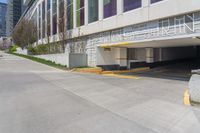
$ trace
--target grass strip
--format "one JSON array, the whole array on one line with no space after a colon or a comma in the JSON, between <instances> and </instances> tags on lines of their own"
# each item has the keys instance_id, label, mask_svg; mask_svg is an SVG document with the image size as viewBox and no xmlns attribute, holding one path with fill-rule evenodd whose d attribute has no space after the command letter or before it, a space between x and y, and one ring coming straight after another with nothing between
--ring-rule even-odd
<instances>
[{"instance_id":1,"label":"grass strip","mask_svg":"<svg viewBox=\"0 0 200 133\"><path fill-rule=\"evenodd\" d=\"M54 62L39 58L28 55L24 55L15 53L8 53L11 54L21 57L32 60L33 61L41 63L49 66L64 70L68 70L67 66L59 64L57 64Z\"/></svg>"}]
</instances>

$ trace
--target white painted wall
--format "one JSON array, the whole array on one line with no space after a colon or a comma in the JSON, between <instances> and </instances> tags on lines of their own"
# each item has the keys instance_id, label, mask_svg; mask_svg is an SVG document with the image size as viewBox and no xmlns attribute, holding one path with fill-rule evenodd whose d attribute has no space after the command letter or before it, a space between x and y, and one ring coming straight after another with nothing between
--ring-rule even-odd
<instances>
[{"instance_id":1,"label":"white painted wall","mask_svg":"<svg viewBox=\"0 0 200 133\"><path fill-rule=\"evenodd\" d=\"M18 46L16 53L24 55L28 55L28 50L27 49L23 49L19 47Z\"/></svg>"},{"instance_id":2,"label":"white painted wall","mask_svg":"<svg viewBox=\"0 0 200 133\"><path fill-rule=\"evenodd\" d=\"M97 67L99 65L111 65L118 64L118 62L116 60L117 49L113 48L111 48L111 51L104 51L104 48L99 48L98 46L97 51L97 59L96 57L97 61L97 65L96 63Z\"/></svg>"},{"instance_id":3,"label":"white painted wall","mask_svg":"<svg viewBox=\"0 0 200 133\"><path fill-rule=\"evenodd\" d=\"M68 54L66 53L62 53L64 54L55 54L39 55L38 55L33 56L39 58L54 62L57 64L65 65L69 68L79 67L83 66L87 66L87 55L85 54L72 53Z\"/></svg>"},{"instance_id":4,"label":"white painted wall","mask_svg":"<svg viewBox=\"0 0 200 133\"><path fill-rule=\"evenodd\" d=\"M111 48L111 51L104 51L104 48L97 48L97 66L100 65L114 65L127 66L127 49L125 48Z\"/></svg>"},{"instance_id":5,"label":"white painted wall","mask_svg":"<svg viewBox=\"0 0 200 133\"><path fill-rule=\"evenodd\" d=\"M64 54L66 53L62 54L55 54L41 55L37 55L33 56L35 57L47 60L54 62L57 64L59 64L69 66L69 54Z\"/></svg>"}]
</instances>

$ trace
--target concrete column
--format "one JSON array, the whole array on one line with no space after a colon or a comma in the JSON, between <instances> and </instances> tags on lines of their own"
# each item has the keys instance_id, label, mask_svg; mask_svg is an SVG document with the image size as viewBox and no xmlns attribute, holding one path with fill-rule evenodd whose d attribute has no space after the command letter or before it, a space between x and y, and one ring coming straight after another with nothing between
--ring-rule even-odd
<instances>
[{"instance_id":1,"label":"concrete column","mask_svg":"<svg viewBox=\"0 0 200 133\"><path fill-rule=\"evenodd\" d=\"M39 41L39 6L38 4L37 11L37 36L38 34L37 39L37 44Z\"/></svg>"},{"instance_id":2,"label":"concrete column","mask_svg":"<svg viewBox=\"0 0 200 133\"><path fill-rule=\"evenodd\" d=\"M153 63L154 61L154 49L152 48L146 48L146 62L149 63Z\"/></svg>"},{"instance_id":3,"label":"concrete column","mask_svg":"<svg viewBox=\"0 0 200 133\"><path fill-rule=\"evenodd\" d=\"M56 4L57 8L56 6L57 10L57 35L59 32L59 0L57 0L57 6Z\"/></svg>"},{"instance_id":4,"label":"concrete column","mask_svg":"<svg viewBox=\"0 0 200 133\"><path fill-rule=\"evenodd\" d=\"M51 1L50 8L50 19L51 31L50 36L54 35L53 34L53 11L52 4L52 0L49 1ZM51 39L50 40L51 42Z\"/></svg>"},{"instance_id":5,"label":"concrete column","mask_svg":"<svg viewBox=\"0 0 200 133\"><path fill-rule=\"evenodd\" d=\"M85 18L84 22L85 20L85 25L89 24L88 23L88 7L89 9L88 4L88 0L85 0L85 9L84 7L85 14Z\"/></svg>"},{"instance_id":6,"label":"concrete column","mask_svg":"<svg viewBox=\"0 0 200 133\"><path fill-rule=\"evenodd\" d=\"M162 61L162 48L159 48L159 61Z\"/></svg>"},{"instance_id":7,"label":"concrete column","mask_svg":"<svg viewBox=\"0 0 200 133\"><path fill-rule=\"evenodd\" d=\"M120 66L123 67L128 67L128 65L127 62L128 64L127 59L127 48L120 48Z\"/></svg>"},{"instance_id":8,"label":"concrete column","mask_svg":"<svg viewBox=\"0 0 200 133\"><path fill-rule=\"evenodd\" d=\"M76 12L76 0L74 0L73 3L73 23L74 21L73 27L76 28L77 27L77 23L76 18L77 17Z\"/></svg>"},{"instance_id":9,"label":"concrete column","mask_svg":"<svg viewBox=\"0 0 200 133\"><path fill-rule=\"evenodd\" d=\"M123 13L123 0L117 0L117 15L119 15Z\"/></svg>"},{"instance_id":10,"label":"concrete column","mask_svg":"<svg viewBox=\"0 0 200 133\"><path fill-rule=\"evenodd\" d=\"M142 7L148 7L150 3L150 0L142 0Z\"/></svg>"},{"instance_id":11,"label":"concrete column","mask_svg":"<svg viewBox=\"0 0 200 133\"><path fill-rule=\"evenodd\" d=\"M127 58L127 48L116 48L116 60L118 61L116 61L120 66L121 67L126 67L127 68L128 67Z\"/></svg>"},{"instance_id":12,"label":"concrete column","mask_svg":"<svg viewBox=\"0 0 200 133\"><path fill-rule=\"evenodd\" d=\"M103 0L98 0L99 4L99 20L103 20Z\"/></svg>"},{"instance_id":13,"label":"concrete column","mask_svg":"<svg viewBox=\"0 0 200 133\"><path fill-rule=\"evenodd\" d=\"M45 0L45 37L47 37L47 0Z\"/></svg>"},{"instance_id":14,"label":"concrete column","mask_svg":"<svg viewBox=\"0 0 200 133\"><path fill-rule=\"evenodd\" d=\"M40 33L40 38L43 44L43 37L42 39L43 31L43 26L42 21L43 23L42 16L43 18L42 14L43 16L42 11L42 1L40 4L40 14L41 12L40 16L41 15L40 19L40 23L41 29L40 28L41 35Z\"/></svg>"}]
</instances>

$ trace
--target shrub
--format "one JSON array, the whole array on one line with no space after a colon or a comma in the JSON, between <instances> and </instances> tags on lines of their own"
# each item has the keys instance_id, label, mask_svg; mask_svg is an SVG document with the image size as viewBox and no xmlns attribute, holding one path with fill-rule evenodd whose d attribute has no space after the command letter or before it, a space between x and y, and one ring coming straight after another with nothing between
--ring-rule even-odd
<instances>
[{"instance_id":1,"label":"shrub","mask_svg":"<svg viewBox=\"0 0 200 133\"><path fill-rule=\"evenodd\" d=\"M9 53L13 53L17 51L18 46L17 45L13 45L9 47Z\"/></svg>"},{"instance_id":2,"label":"shrub","mask_svg":"<svg viewBox=\"0 0 200 133\"><path fill-rule=\"evenodd\" d=\"M37 52L36 48L35 48L31 46L30 45L27 49L29 54L36 55L37 53Z\"/></svg>"},{"instance_id":3,"label":"shrub","mask_svg":"<svg viewBox=\"0 0 200 133\"><path fill-rule=\"evenodd\" d=\"M38 45L36 48L37 54L48 54L48 47L49 46L45 45L41 44L43 45Z\"/></svg>"}]
</instances>

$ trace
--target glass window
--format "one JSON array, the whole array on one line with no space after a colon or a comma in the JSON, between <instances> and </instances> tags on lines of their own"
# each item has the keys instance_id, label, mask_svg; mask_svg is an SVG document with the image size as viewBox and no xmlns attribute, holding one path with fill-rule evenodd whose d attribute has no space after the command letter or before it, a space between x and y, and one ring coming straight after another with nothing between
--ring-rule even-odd
<instances>
[{"instance_id":1,"label":"glass window","mask_svg":"<svg viewBox=\"0 0 200 133\"><path fill-rule=\"evenodd\" d=\"M53 15L53 34L56 34L57 32L57 14Z\"/></svg>"},{"instance_id":2,"label":"glass window","mask_svg":"<svg viewBox=\"0 0 200 133\"><path fill-rule=\"evenodd\" d=\"M41 18L42 20L41 15L41 4L39 4L38 8L39 12L38 10L39 14L38 20L39 18L38 23L39 23L38 26L38 38L41 39L41 34L42 36L41 29Z\"/></svg>"},{"instance_id":3,"label":"glass window","mask_svg":"<svg viewBox=\"0 0 200 133\"><path fill-rule=\"evenodd\" d=\"M51 10L50 9L51 4L50 6L51 3L50 4L51 1L52 0L47 0L47 10Z\"/></svg>"},{"instance_id":4,"label":"glass window","mask_svg":"<svg viewBox=\"0 0 200 133\"><path fill-rule=\"evenodd\" d=\"M59 0L59 18L63 18L64 16L64 0Z\"/></svg>"},{"instance_id":5,"label":"glass window","mask_svg":"<svg viewBox=\"0 0 200 133\"><path fill-rule=\"evenodd\" d=\"M73 29L73 0L67 0L67 28L68 30Z\"/></svg>"},{"instance_id":6,"label":"glass window","mask_svg":"<svg viewBox=\"0 0 200 133\"><path fill-rule=\"evenodd\" d=\"M106 18L116 15L116 12L117 0L104 0L104 18Z\"/></svg>"},{"instance_id":7,"label":"glass window","mask_svg":"<svg viewBox=\"0 0 200 133\"><path fill-rule=\"evenodd\" d=\"M151 0L151 4L154 3L161 1L163 0Z\"/></svg>"},{"instance_id":8,"label":"glass window","mask_svg":"<svg viewBox=\"0 0 200 133\"><path fill-rule=\"evenodd\" d=\"M57 32L57 0L53 0L52 2L53 8L53 34L56 34Z\"/></svg>"},{"instance_id":9,"label":"glass window","mask_svg":"<svg viewBox=\"0 0 200 133\"><path fill-rule=\"evenodd\" d=\"M84 0L77 0L76 6L77 5L76 9L77 19L77 27L79 27L83 25L84 25Z\"/></svg>"},{"instance_id":10,"label":"glass window","mask_svg":"<svg viewBox=\"0 0 200 133\"><path fill-rule=\"evenodd\" d=\"M50 36L51 34L51 26L50 19L51 21L50 14L51 10L50 6L51 4L51 0L47 0L47 35Z\"/></svg>"},{"instance_id":11,"label":"glass window","mask_svg":"<svg viewBox=\"0 0 200 133\"><path fill-rule=\"evenodd\" d=\"M99 3L98 5L98 0L88 0L88 22L91 23L97 21L99 16L98 14L99 12L98 13L99 6L98 8Z\"/></svg>"},{"instance_id":12,"label":"glass window","mask_svg":"<svg viewBox=\"0 0 200 133\"><path fill-rule=\"evenodd\" d=\"M42 38L45 38L45 24L46 26L45 21L46 23L45 18L45 0L42 2Z\"/></svg>"},{"instance_id":13,"label":"glass window","mask_svg":"<svg viewBox=\"0 0 200 133\"><path fill-rule=\"evenodd\" d=\"M124 0L124 12L138 8L140 8L142 4L142 1L140 0Z\"/></svg>"},{"instance_id":14,"label":"glass window","mask_svg":"<svg viewBox=\"0 0 200 133\"><path fill-rule=\"evenodd\" d=\"M59 25L58 23L59 27L59 32L63 32L65 28L65 23L64 10L64 0L59 0Z\"/></svg>"}]
</instances>

